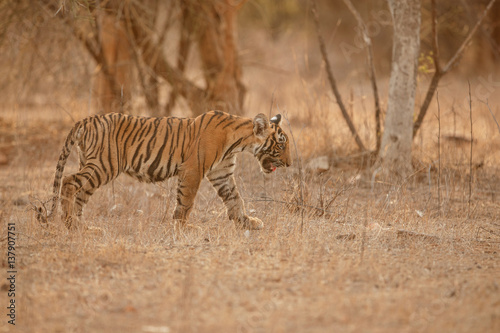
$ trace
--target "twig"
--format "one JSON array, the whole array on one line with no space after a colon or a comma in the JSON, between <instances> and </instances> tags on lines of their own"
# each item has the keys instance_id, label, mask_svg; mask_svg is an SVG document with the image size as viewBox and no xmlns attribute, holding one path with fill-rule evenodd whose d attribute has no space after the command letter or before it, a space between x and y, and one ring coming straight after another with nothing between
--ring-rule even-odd
<instances>
[{"instance_id":1,"label":"twig","mask_svg":"<svg viewBox=\"0 0 500 333\"><path fill-rule=\"evenodd\" d=\"M270 120L272 116L271 116L273 108L274 102L274 96L275 90L274 90L271 97L271 103L269 111L269 115L268 116ZM266 178L263 174L262 176L264 184L264 188L267 188L266 182ZM264 209L267 211L267 204L266 202Z\"/></svg>"},{"instance_id":2,"label":"twig","mask_svg":"<svg viewBox=\"0 0 500 333\"><path fill-rule=\"evenodd\" d=\"M363 144L351 119L348 114L337 87L336 82L332 73L331 66L327 56L326 47L322 36L320 32L319 24L319 20L316 6L315 1L311 1L311 12L312 12L317 34L321 53L326 66L327 76L329 81L337 102L344 118L351 132L355 139L356 143L361 150L365 151L366 149Z\"/></svg>"},{"instance_id":3,"label":"twig","mask_svg":"<svg viewBox=\"0 0 500 333\"><path fill-rule=\"evenodd\" d=\"M412 231L404 230L405 229L400 229L396 231L396 233L398 238L410 238L419 239L431 242L432 243L439 241L439 237L433 235L429 235Z\"/></svg>"},{"instance_id":4,"label":"twig","mask_svg":"<svg viewBox=\"0 0 500 333\"><path fill-rule=\"evenodd\" d=\"M464 41L446 65L442 69L439 65L439 61L436 60L439 51L437 42L438 38L437 33L437 18L435 0L432 0L432 12L433 20L432 18L433 44L433 50L435 66L435 71L430 84L425 98L416 121L415 122L413 128L413 138L415 137L422 124L435 91L436 91L439 81L449 70L457 65L462 55L469 45L473 35L474 35L478 28L484 20L496 0L491 0L474 27L469 33Z\"/></svg>"},{"instance_id":5,"label":"twig","mask_svg":"<svg viewBox=\"0 0 500 333\"><path fill-rule=\"evenodd\" d=\"M479 234L479 230L483 230L498 237L500 237L500 234L498 234L481 226L477 228L479 229L478 230L477 234ZM476 237L477 239L477 236Z\"/></svg>"},{"instance_id":6,"label":"twig","mask_svg":"<svg viewBox=\"0 0 500 333\"><path fill-rule=\"evenodd\" d=\"M269 118L271 118L272 111L274 104L275 100L274 96L275 92L275 90L274 90L271 97L271 103L269 113Z\"/></svg>"},{"instance_id":7,"label":"twig","mask_svg":"<svg viewBox=\"0 0 500 333\"><path fill-rule=\"evenodd\" d=\"M129 5L125 9L125 26L127 30L127 35L131 48L131 53L133 57L136 64L139 82L146 100L149 107L152 107L153 104L157 104L158 100L154 101L149 100L150 96L147 85L146 80L145 68L141 62L141 50L139 45L138 45L133 37L132 20ZM158 110L153 110L154 115L157 116Z\"/></svg>"},{"instance_id":8,"label":"twig","mask_svg":"<svg viewBox=\"0 0 500 333\"><path fill-rule=\"evenodd\" d=\"M490 107L488 102L488 98L486 101L486 102L480 100L480 102L481 102L487 105L488 109L496 124L499 131L500 133L500 126Z\"/></svg>"},{"instance_id":9,"label":"twig","mask_svg":"<svg viewBox=\"0 0 500 333\"><path fill-rule=\"evenodd\" d=\"M150 38L150 32L140 19L137 18L141 15L136 13L128 16L131 21L132 33L131 38L135 39L136 43L140 48L142 61L153 75L166 80L171 86L175 86L180 95L187 100L192 110L202 110L207 100L206 91L187 78L179 69L172 66L162 52L156 52L156 50L161 49L159 44ZM135 10L132 6L129 10Z\"/></svg>"},{"instance_id":10,"label":"twig","mask_svg":"<svg viewBox=\"0 0 500 333\"><path fill-rule=\"evenodd\" d=\"M102 50L99 30L100 26L99 21L93 34L86 33L80 29L78 29L70 15L66 15L62 12L61 15L56 15L61 10L62 6L58 7L55 4L48 0L41 1L42 8L49 12L58 11L54 15L60 19L65 26L69 28L74 37L82 43L87 51L94 60L103 74L114 94L120 87L114 75L110 71L110 67ZM89 4L89 10L94 7Z\"/></svg>"},{"instance_id":11,"label":"twig","mask_svg":"<svg viewBox=\"0 0 500 333\"><path fill-rule=\"evenodd\" d=\"M471 138L470 143L470 150L469 171L470 172L469 179L469 190L468 209L468 217L470 217L470 210L472 191L472 167L473 145L473 128L472 111L472 107L471 90L470 81L468 81L469 93L469 98L470 130L470 134Z\"/></svg>"},{"instance_id":12,"label":"twig","mask_svg":"<svg viewBox=\"0 0 500 333\"><path fill-rule=\"evenodd\" d=\"M440 143L441 135L441 123L440 112L439 95L437 90L436 93L436 97L438 109L438 182L437 186L438 198L438 208L441 215L441 192L440 188L441 174L441 147Z\"/></svg>"},{"instance_id":13,"label":"twig","mask_svg":"<svg viewBox=\"0 0 500 333\"><path fill-rule=\"evenodd\" d=\"M373 50L371 40L368 35L366 26L358 11L356 10L354 6L350 0L343 0L344 2L356 19L363 35L363 40L367 48L367 54L368 62L370 73L369 72L373 92L375 107L376 138L376 153L378 154L381 144L381 126L380 117L381 113L378 90L375 70L373 58Z\"/></svg>"},{"instance_id":14,"label":"twig","mask_svg":"<svg viewBox=\"0 0 500 333\"><path fill-rule=\"evenodd\" d=\"M335 214L335 212L322 208L302 203L303 204L299 204L292 202L265 198L261 199L254 199L248 198L244 200L247 202L267 202L278 203L280 204L293 206L303 208L307 208L315 210L324 214Z\"/></svg>"},{"instance_id":15,"label":"twig","mask_svg":"<svg viewBox=\"0 0 500 333\"><path fill-rule=\"evenodd\" d=\"M498 44L497 44L492 36L492 33L488 32L486 28L483 26L481 26L480 29L483 36L489 43L495 57L497 61L500 60L500 48ZM473 24L474 22L474 18L472 14L472 11L469 5L466 0L461 0L460 2L464 8L468 18L469 24Z\"/></svg>"},{"instance_id":16,"label":"twig","mask_svg":"<svg viewBox=\"0 0 500 333\"><path fill-rule=\"evenodd\" d=\"M362 237L361 243L360 260L360 264L364 263L363 262L365 246L366 238L366 232L368 220L368 208L366 207L365 213L365 217L363 222Z\"/></svg>"},{"instance_id":17,"label":"twig","mask_svg":"<svg viewBox=\"0 0 500 333\"><path fill-rule=\"evenodd\" d=\"M303 180L302 163L298 151L295 139L293 133L292 128L290 123L286 111L283 115L283 116L286 121L294 144L294 147L298 162L299 176L299 181L300 195L301 205L305 204L304 203L304 199ZM304 219L304 209L302 209L301 212L301 234L303 233ZM277 104L277 106L279 112L279 107Z\"/></svg>"}]
</instances>

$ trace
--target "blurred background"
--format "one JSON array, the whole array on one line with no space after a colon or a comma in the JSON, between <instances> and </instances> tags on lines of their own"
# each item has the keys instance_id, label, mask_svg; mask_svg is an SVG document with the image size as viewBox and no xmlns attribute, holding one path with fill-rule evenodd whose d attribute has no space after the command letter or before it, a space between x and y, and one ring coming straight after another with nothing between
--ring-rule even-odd
<instances>
[{"instance_id":1,"label":"blurred background","mask_svg":"<svg viewBox=\"0 0 500 333\"><path fill-rule=\"evenodd\" d=\"M0 5L0 107L5 119L6 112L28 112L31 117L40 117L50 111L52 118L73 121L90 114L115 111L138 115L168 116L194 116L213 108L234 113L252 116L260 112L281 112L288 112L291 123L299 129L315 128L313 144L310 154L317 154L316 150L332 154L352 152L356 147L344 122L328 83L311 12L311 2L307 0L253 0L243 1L231 0L111 1L3 0ZM362 138L370 150L375 146L373 97L370 85L366 50L356 20L342 0L318 0L319 26L343 100ZM473 37L460 62L439 83L445 134L456 136L467 132L467 79L471 82L473 93L477 99L489 101L493 113L499 118L497 94L500 88L500 3L497 2ZM358 0L353 3L363 19L373 44L374 62L380 93L383 125L392 55L392 21L387 2L383 0ZM488 1L446 0L437 2L439 49L442 66L453 56L483 12ZM424 0L422 4L421 38L416 109L422 104L434 69L432 50L431 2ZM484 116L487 136L496 135L497 130L486 107L478 102L476 111ZM436 130L424 124L420 140ZM432 122L434 117L428 115L425 122ZM430 114L437 107L432 101Z\"/></svg>"}]
</instances>

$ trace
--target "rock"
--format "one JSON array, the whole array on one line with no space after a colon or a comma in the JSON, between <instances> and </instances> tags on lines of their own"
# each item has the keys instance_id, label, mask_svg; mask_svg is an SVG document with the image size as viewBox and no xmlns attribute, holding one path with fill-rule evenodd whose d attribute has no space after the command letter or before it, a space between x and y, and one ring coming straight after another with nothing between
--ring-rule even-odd
<instances>
[{"instance_id":1,"label":"rock","mask_svg":"<svg viewBox=\"0 0 500 333\"><path fill-rule=\"evenodd\" d=\"M328 170L329 168L329 163L328 156L321 156L310 160L306 165L306 169L315 172L324 172Z\"/></svg>"}]
</instances>

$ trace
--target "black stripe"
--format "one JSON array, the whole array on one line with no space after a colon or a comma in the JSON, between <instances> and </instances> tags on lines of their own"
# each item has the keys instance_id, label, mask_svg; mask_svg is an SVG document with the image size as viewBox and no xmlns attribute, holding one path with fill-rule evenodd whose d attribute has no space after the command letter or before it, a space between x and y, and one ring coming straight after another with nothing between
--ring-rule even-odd
<instances>
[{"instance_id":1,"label":"black stripe","mask_svg":"<svg viewBox=\"0 0 500 333\"><path fill-rule=\"evenodd\" d=\"M141 152L141 148L144 141L141 141L138 146L134 153L134 155L133 155L130 167L132 167L133 169L135 161L138 156L139 156Z\"/></svg>"},{"instance_id":2,"label":"black stripe","mask_svg":"<svg viewBox=\"0 0 500 333\"><path fill-rule=\"evenodd\" d=\"M110 174L112 178L114 174L113 160L112 162L111 151L111 127L107 117L102 117L102 119L106 124L104 127L108 126L107 131L105 127L103 132L108 134L108 145L107 147L108 151L108 158L110 170Z\"/></svg>"},{"instance_id":3,"label":"black stripe","mask_svg":"<svg viewBox=\"0 0 500 333\"><path fill-rule=\"evenodd\" d=\"M222 129L224 129L228 127L229 126L230 126L236 122L234 120L225 125Z\"/></svg>"},{"instance_id":4,"label":"black stripe","mask_svg":"<svg viewBox=\"0 0 500 333\"><path fill-rule=\"evenodd\" d=\"M208 179L212 182L214 182L220 180L227 179L232 175L234 174L231 172L229 173L228 173L223 176L218 177L213 179Z\"/></svg>"},{"instance_id":5,"label":"black stripe","mask_svg":"<svg viewBox=\"0 0 500 333\"><path fill-rule=\"evenodd\" d=\"M166 129L165 128L166 132L164 135L166 137L164 138L164 142L161 146L159 152L158 152L156 157L152 164L150 166L147 173L149 174L152 180L154 177L154 172L157 168L162 158L163 152L167 143L167 141L169 138L169 133L167 127ZM156 137L155 140L156 142Z\"/></svg>"},{"instance_id":6,"label":"black stripe","mask_svg":"<svg viewBox=\"0 0 500 333\"><path fill-rule=\"evenodd\" d=\"M252 120L248 120L238 125L234 130L235 131L239 129L241 127L246 125L250 123L254 123L253 122Z\"/></svg>"},{"instance_id":7,"label":"black stripe","mask_svg":"<svg viewBox=\"0 0 500 333\"><path fill-rule=\"evenodd\" d=\"M212 160L212 163L209 169L210 171L217 160L218 154L219 153L217 149L216 152L213 162Z\"/></svg>"},{"instance_id":8,"label":"black stripe","mask_svg":"<svg viewBox=\"0 0 500 333\"><path fill-rule=\"evenodd\" d=\"M118 171L119 173L121 168L121 164L120 159L121 161L120 147L118 137L120 133L120 131L123 125L124 121L122 121L121 116L120 114L118 117L119 125L117 129L115 125L116 130L116 134L114 136L116 143L116 151L117 165Z\"/></svg>"},{"instance_id":9,"label":"black stripe","mask_svg":"<svg viewBox=\"0 0 500 333\"><path fill-rule=\"evenodd\" d=\"M234 148L236 148L241 142L243 138L241 138L236 141L236 142L232 144L224 154L221 160L224 160L228 154L230 154Z\"/></svg>"},{"instance_id":10,"label":"black stripe","mask_svg":"<svg viewBox=\"0 0 500 333\"><path fill-rule=\"evenodd\" d=\"M224 122L229 120L229 118L225 118L223 119L218 123L216 124L214 128L215 128L215 129L219 126Z\"/></svg>"},{"instance_id":11,"label":"black stripe","mask_svg":"<svg viewBox=\"0 0 500 333\"><path fill-rule=\"evenodd\" d=\"M149 161L150 158L152 154L152 149L153 151L156 142L156 138L157 128L158 127L156 123L153 123L154 128L153 132L151 136L147 135L149 136L149 140L146 149L146 155L144 160L145 162Z\"/></svg>"},{"instance_id":12,"label":"black stripe","mask_svg":"<svg viewBox=\"0 0 500 333\"><path fill-rule=\"evenodd\" d=\"M74 181L78 184L80 188L82 187L82 183L81 180L80 180L76 177L74 177ZM76 185L75 187L77 187Z\"/></svg>"},{"instance_id":13,"label":"black stripe","mask_svg":"<svg viewBox=\"0 0 500 333\"><path fill-rule=\"evenodd\" d=\"M216 113L214 116L213 114L210 118L210 119L205 126L205 129L207 129L207 128L212 121L215 117Z\"/></svg>"},{"instance_id":14,"label":"black stripe","mask_svg":"<svg viewBox=\"0 0 500 333\"><path fill-rule=\"evenodd\" d=\"M178 125L177 132L177 141L176 145L178 146L179 142L180 134L182 130L183 126L183 122L181 121L180 120Z\"/></svg>"},{"instance_id":15,"label":"black stripe","mask_svg":"<svg viewBox=\"0 0 500 333\"><path fill-rule=\"evenodd\" d=\"M201 129L205 116L206 118L207 113L205 113L201 116L199 128L199 132L201 133Z\"/></svg>"}]
</instances>

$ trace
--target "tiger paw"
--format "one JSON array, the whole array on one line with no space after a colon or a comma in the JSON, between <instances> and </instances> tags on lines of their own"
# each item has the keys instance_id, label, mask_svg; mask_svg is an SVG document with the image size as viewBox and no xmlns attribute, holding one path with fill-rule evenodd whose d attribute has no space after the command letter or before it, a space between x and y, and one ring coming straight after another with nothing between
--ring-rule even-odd
<instances>
[{"instance_id":1,"label":"tiger paw","mask_svg":"<svg viewBox=\"0 0 500 333\"><path fill-rule=\"evenodd\" d=\"M252 217L248 217L246 215L241 224L240 222L240 226L244 229L249 230L258 230L263 229L264 224L263 223L260 219Z\"/></svg>"}]
</instances>

